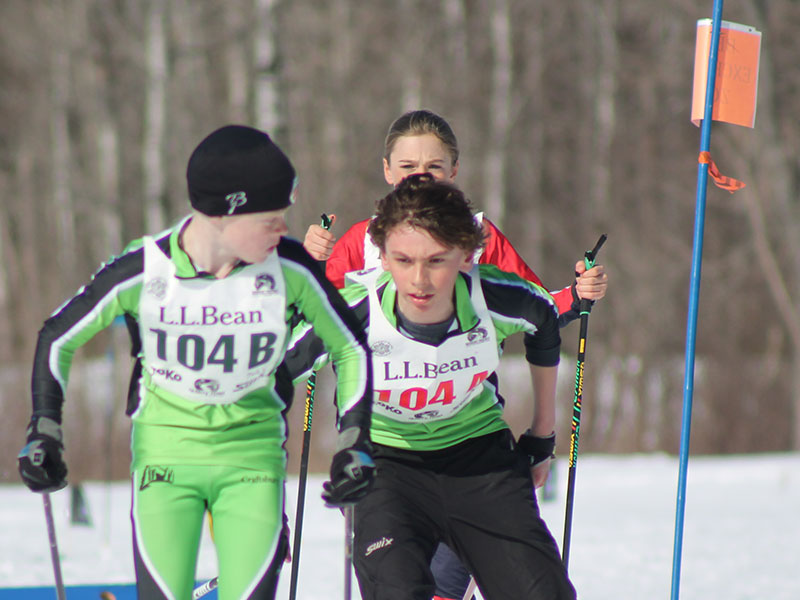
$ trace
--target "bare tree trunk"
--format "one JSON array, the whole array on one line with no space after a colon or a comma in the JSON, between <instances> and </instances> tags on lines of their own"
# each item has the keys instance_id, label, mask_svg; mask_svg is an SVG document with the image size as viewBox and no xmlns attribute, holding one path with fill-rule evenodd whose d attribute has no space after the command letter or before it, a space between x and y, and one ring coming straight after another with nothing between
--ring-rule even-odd
<instances>
[{"instance_id":1,"label":"bare tree trunk","mask_svg":"<svg viewBox=\"0 0 800 600\"><path fill-rule=\"evenodd\" d=\"M617 16L617 0L596 0L592 5L595 16L598 64L595 73L594 133L593 137L590 185L591 194L588 215L604 215L609 213L610 205L612 169L611 162L613 157L611 147L616 126L615 110L616 76L619 66L619 54L615 31Z\"/></svg>"},{"instance_id":2,"label":"bare tree trunk","mask_svg":"<svg viewBox=\"0 0 800 600\"><path fill-rule=\"evenodd\" d=\"M800 365L800 314L796 302L799 288L796 275L800 270L800 218L796 200L798 191L795 182L795 153L792 147L783 141L781 115L776 109L775 91L779 84L776 66L773 61L773 50L762 45L760 64L757 128L761 134L754 139L754 130L737 128L732 134L740 151L732 154L732 165L749 186L737 194L743 202L760 271L775 305L790 346L791 364ZM800 450L800 378L794 376L788 390L792 395L791 436L793 449ZM751 17L761 29L765 29L766 10L754 8Z\"/></svg>"},{"instance_id":3,"label":"bare tree trunk","mask_svg":"<svg viewBox=\"0 0 800 600\"><path fill-rule=\"evenodd\" d=\"M162 201L165 193L164 156L167 70L165 27L165 8L163 0L149 0L145 47L146 55L146 94L144 116L144 130L142 152L143 176L143 201L145 230L158 231L165 227L166 220Z\"/></svg>"},{"instance_id":4,"label":"bare tree trunk","mask_svg":"<svg viewBox=\"0 0 800 600\"><path fill-rule=\"evenodd\" d=\"M424 53L424 48L422 32L425 21L417 19L416 0L400 0L399 8L401 17L406 19L409 24L407 31L412 42L408 47L410 52L406 56L413 68L405 68L400 71L402 79L401 87L402 93L402 110L413 110L422 106L422 80L418 66L421 57Z\"/></svg>"},{"instance_id":5,"label":"bare tree trunk","mask_svg":"<svg viewBox=\"0 0 800 600\"><path fill-rule=\"evenodd\" d=\"M286 118L281 106L281 64L278 37L279 30L277 16L280 4L279 0L255 0L255 16L256 28L253 45L255 66L254 89L255 123L260 128L279 138L283 138L286 127Z\"/></svg>"},{"instance_id":6,"label":"bare tree trunk","mask_svg":"<svg viewBox=\"0 0 800 600\"><path fill-rule=\"evenodd\" d=\"M55 212L58 216L58 240L59 250L57 254L60 269L65 273L75 273L77 249L72 191L71 164L72 156L68 126L70 95L71 46L68 42L69 26L58 28L55 23L67 23L69 12L63 3L59 2L54 8L53 17L54 21L53 32L61 32L51 47L50 78L51 86L50 90L51 102L50 120L52 179L52 196Z\"/></svg>"},{"instance_id":7,"label":"bare tree trunk","mask_svg":"<svg viewBox=\"0 0 800 600\"><path fill-rule=\"evenodd\" d=\"M445 0L441 3L442 9L441 16L443 31L445 57L444 61L448 66L448 70L456 76L447 78L447 98L446 111L442 114L454 128L460 145L460 149L463 154L470 141L461 137L462 124L469 123L476 107L470 102L463 101L470 96L470 88L475 70L470 68L470 46L468 34L468 26L467 11L464 0ZM469 178L465 176L459 175L460 184L464 184Z\"/></svg>"},{"instance_id":8,"label":"bare tree trunk","mask_svg":"<svg viewBox=\"0 0 800 600\"><path fill-rule=\"evenodd\" d=\"M511 21L508 0L495 0L493 4L490 27L493 53L492 70L492 85L488 119L489 125L483 196L486 203L488 216L501 229L505 214L506 190L505 171L506 167L511 115L511 97L513 73L513 52L511 36Z\"/></svg>"},{"instance_id":9,"label":"bare tree trunk","mask_svg":"<svg viewBox=\"0 0 800 600\"><path fill-rule=\"evenodd\" d=\"M5 315L11 315L10 304L12 299L9 293L10 285L12 283L9 271L9 267L14 267L15 265L9 258L7 248L10 248L10 237L8 229L8 222L4 215L0 217L0 314ZM0 323L0 359L6 356L6 346L12 338L12 320L7 318L1 318ZM9 198L8 190L4 180L0 177L0 197Z\"/></svg>"},{"instance_id":10,"label":"bare tree trunk","mask_svg":"<svg viewBox=\"0 0 800 600\"><path fill-rule=\"evenodd\" d=\"M119 192L119 138L113 122L107 118L103 118L98 126L97 149L99 180L104 209L103 213L102 226L108 252L121 252L123 242Z\"/></svg>"},{"instance_id":11,"label":"bare tree trunk","mask_svg":"<svg viewBox=\"0 0 800 600\"><path fill-rule=\"evenodd\" d=\"M544 196L545 149L547 104L545 90L546 43L547 19L549 14L544 3L534 2L526 7L525 22L531 23L522 38L519 62L521 66L519 80L514 87L515 91L512 97L512 131L522 131L514 139L514 151L509 163L515 171L516 186L509 198L510 205L507 209L524 216L519 222L509 223L506 227L506 234L510 235L515 227L525 246L517 248L536 272L543 263L544 222L548 220L547 200ZM552 281L554 287L562 286L566 280ZM526 148L524 153L516 151L520 147Z\"/></svg>"},{"instance_id":12,"label":"bare tree trunk","mask_svg":"<svg viewBox=\"0 0 800 600\"><path fill-rule=\"evenodd\" d=\"M443 0L443 10L444 24L447 28L448 34L448 51L449 57L448 64L452 65L452 72L460 75L453 78L453 85L459 86L460 96L464 97L466 90L464 84L467 80L468 54L469 46L467 36L467 30L466 9L464 5L464 0Z\"/></svg>"},{"instance_id":13,"label":"bare tree trunk","mask_svg":"<svg viewBox=\"0 0 800 600\"><path fill-rule=\"evenodd\" d=\"M226 88L227 94L227 109L228 121L243 122L247 121L247 108L253 85L253 79L248 68L249 63L248 48L246 44L240 43L244 36L242 32L248 31L249 10L226 10L223 14L228 34L225 52L224 71L223 75L227 82ZM253 36L257 38L260 32L257 26L253 32Z\"/></svg>"},{"instance_id":14,"label":"bare tree trunk","mask_svg":"<svg viewBox=\"0 0 800 600\"><path fill-rule=\"evenodd\" d=\"M326 170L329 184L325 200L348 197L348 181L336 175L347 171L349 158L346 151L341 151L348 147L348 129L346 117L347 112L336 99L345 95L350 84L354 58L352 48L352 13L354 9L349 0L330 0L328 4L332 31L340 32L340 35L333 35L330 39L330 50L332 58L330 66L331 75L330 88L333 93L325 105L327 115L322 124L323 143L328 150L326 160Z\"/></svg>"}]
</instances>

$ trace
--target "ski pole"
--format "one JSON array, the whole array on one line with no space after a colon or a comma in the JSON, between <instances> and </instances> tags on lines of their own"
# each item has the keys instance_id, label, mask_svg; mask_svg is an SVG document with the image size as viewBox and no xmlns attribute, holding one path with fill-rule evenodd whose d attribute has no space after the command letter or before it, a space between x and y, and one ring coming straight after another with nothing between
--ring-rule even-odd
<instances>
[{"instance_id":1,"label":"ski pole","mask_svg":"<svg viewBox=\"0 0 800 600\"><path fill-rule=\"evenodd\" d=\"M51 556L54 572L57 600L66 600L65 586L63 582L58 549L54 522L51 502L49 493L42 494L43 500L45 516L50 547Z\"/></svg>"},{"instance_id":2,"label":"ski pole","mask_svg":"<svg viewBox=\"0 0 800 600\"><path fill-rule=\"evenodd\" d=\"M344 600L351 600L352 576L353 533L354 531L353 522L353 506L348 506L344 508L345 526L345 547L344 570Z\"/></svg>"},{"instance_id":3,"label":"ski pole","mask_svg":"<svg viewBox=\"0 0 800 600\"><path fill-rule=\"evenodd\" d=\"M307 389L304 407L303 438L298 486L298 492L295 521L295 525L289 599L295 600L296 596L299 570L301 537L304 511L304 502L306 490L310 449L311 429L316 382L316 370L310 376L307 382ZM321 226L327 230L331 228L332 221L324 212L321 216Z\"/></svg>"},{"instance_id":4,"label":"ski pole","mask_svg":"<svg viewBox=\"0 0 800 600\"><path fill-rule=\"evenodd\" d=\"M200 586L194 589L192 595L192 600L197 600L202 597L206 595L218 587L218 577L214 577Z\"/></svg>"},{"instance_id":5,"label":"ski pole","mask_svg":"<svg viewBox=\"0 0 800 600\"><path fill-rule=\"evenodd\" d=\"M574 503L575 481L578 455L584 370L588 324L588 320L592 305L591 300L581 299L580 304L580 328L577 358L573 410L570 443L569 464L564 537L562 553L562 559L565 569L568 569L572 518ZM594 266L597 254L607 238L606 234L602 234L594 248L590 251L585 252L584 261L587 270Z\"/></svg>"}]
</instances>

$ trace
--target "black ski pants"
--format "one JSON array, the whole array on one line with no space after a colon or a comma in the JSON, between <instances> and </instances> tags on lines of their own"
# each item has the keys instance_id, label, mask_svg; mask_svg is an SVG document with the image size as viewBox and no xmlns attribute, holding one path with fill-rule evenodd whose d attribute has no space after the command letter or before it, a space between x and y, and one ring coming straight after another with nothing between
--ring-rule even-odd
<instances>
[{"instance_id":1,"label":"black ski pants","mask_svg":"<svg viewBox=\"0 0 800 600\"><path fill-rule=\"evenodd\" d=\"M439 541L447 543L470 570L486 600L527 599L554 600L575 600L576 593L562 564L556 543L539 515L527 457L515 449L510 431L506 430L470 440L444 450L425 452L412 452L377 446L375 454L377 473L374 489L355 507L353 560L363 600L430 600L436 588L429 564Z\"/></svg>"}]
</instances>

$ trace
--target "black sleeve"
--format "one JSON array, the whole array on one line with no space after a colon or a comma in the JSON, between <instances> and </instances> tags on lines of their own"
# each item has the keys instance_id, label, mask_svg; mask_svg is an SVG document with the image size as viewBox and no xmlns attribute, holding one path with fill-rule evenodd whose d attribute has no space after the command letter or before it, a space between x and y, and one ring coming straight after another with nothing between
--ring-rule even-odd
<instances>
[{"instance_id":1,"label":"black sleeve","mask_svg":"<svg viewBox=\"0 0 800 600\"><path fill-rule=\"evenodd\" d=\"M540 366L554 366L559 363L561 341L559 331L559 320L554 304L534 291L531 284L510 274L506 280L482 280L482 289L490 312L495 313L511 322L519 323L519 330L525 331L524 340L527 362ZM499 329L504 329L506 325L500 325Z\"/></svg>"},{"instance_id":2,"label":"black sleeve","mask_svg":"<svg viewBox=\"0 0 800 600\"><path fill-rule=\"evenodd\" d=\"M45 321L39 332L33 366L31 384L33 400L33 411L35 415L45 415L61 423L61 414L64 398L64 391L52 373L50 363L54 344L67 333L81 327L81 321L101 304L124 281L140 276L143 270L143 250L139 249L124 255L102 266L89 283L76 295Z\"/></svg>"},{"instance_id":3,"label":"black sleeve","mask_svg":"<svg viewBox=\"0 0 800 600\"><path fill-rule=\"evenodd\" d=\"M320 267L320 263L312 258L302 246L300 242L292 238L283 237L278 247L279 255L295 262L305 268L323 290L335 312L345 325L357 344L363 348L366 358L366 378L363 397L339 419L338 425L340 430L349 426L356 426L369 430L371 418L373 388L370 352L368 347L364 320L356 316L339 292L330 282ZM313 332L313 328L308 328L300 341L287 350L283 364L293 380L311 371L314 363L324 351L324 346L318 336ZM300 312L292 317L292 323L297 323L305 317Z\"/></svg>"}]
</instances>

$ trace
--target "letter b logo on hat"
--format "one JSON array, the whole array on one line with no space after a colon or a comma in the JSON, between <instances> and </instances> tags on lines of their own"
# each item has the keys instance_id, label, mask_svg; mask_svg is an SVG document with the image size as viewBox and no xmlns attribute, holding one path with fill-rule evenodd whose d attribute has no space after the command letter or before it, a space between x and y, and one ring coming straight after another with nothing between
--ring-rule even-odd
<instances>
[{"instance_id":1,"label":"letter b logo on hat","mask_svg":"<svg viewBox=\"0 0 800 600\"><path fill-rule=\"evenodd\" d=\"M245 192L240 191L226 195L225 199L229 206L228 213L229 215L233 213L237 208L247 203L247 197Z\"/></svg>"},{"instance_id":2,"label":"letter b logo on hat","mask_svg":"<svg viewBox=\"0 0 800 600\"><path fill-rule=\"evenodd\" d=\"M209 216L222 216L286 209L293 202L292 195L295 182L295 171L289 159L265 132L241 125L227 125L209 134L194 150L187 165L187 182L190 201L194 209Z\"/></svg>"}]
</instances>

